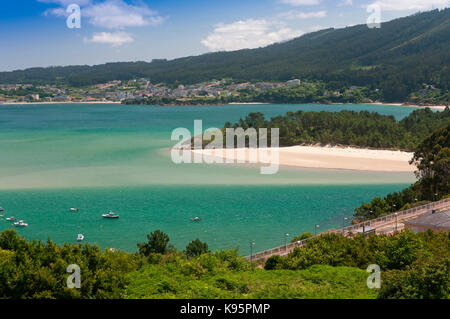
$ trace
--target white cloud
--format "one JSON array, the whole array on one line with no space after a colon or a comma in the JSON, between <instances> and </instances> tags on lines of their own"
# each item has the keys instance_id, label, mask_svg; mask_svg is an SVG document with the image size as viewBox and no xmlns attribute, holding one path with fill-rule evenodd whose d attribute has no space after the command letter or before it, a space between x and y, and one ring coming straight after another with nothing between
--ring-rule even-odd
<instances>
[{"instance_id":1,"label":"white cloud","mask_svg":"<svg viewBox=\"0 0 450 319\"><path fill-rule=\"evenodd\" d=\"M81 19L94 26L109 29L122 30L128 27L156 26L162 23L164 18L159 16L157 12L150 9L144 3L134 4L129 4L123 0L38 0L39 2L56 4L60 7L46 9L44 15L51 15L59 17L66 17L70 14L66 11L67 6L73 3L81 5ZM121 32L101 32L99 33L94 33L90 39L85 38L86 42L109 44L115 47L135 41L129 33Z\"/></svg>"},{"instance_id":2,"label":"white cloud","mask_svg":"<svg viewBox=\"0 0 450 319\"><path fill-rule=\"evenodd\" d=\"M114 47L120 46L126 43L130 43L134 41L134 40L130 34L123 32L102 32L98 33L94 33L91 39L85 39L86 42L89 42L105 44L109 44Z\"/></svg>"},{"instance_id":3,"label":"white cloud","mask_svg":"<svg viewBox=\"0 0 450 319\"><path fill-rule=\"evenodd\" d=\"M295 19L301 19L320 18L324 18L328 15L326 11L308 12L303 12L295 11L291 10L291 11L281 13L278 15L280 18L292 20Z\"/></svg>"},{"instance_id":4,"label":"white cloud","mask_svg":"<svg viewBox=\"0 0 450 319\"><path fill-rule=\"evenodd\" d=\"M94 4L82 9L82 16L87 17L90 24L97 26L112 29L118 29L126 27L134 27L150 25L157 25L162 23L163 18L157 15L155 11L151 10L145 5L137 6L128 4L121 0L107 0L102 3Z\"/></svg>"},{"instance_id":5,"label":"white cloud","mask_svg":"<svg viewBox=\"0 0 450 319\"><path fill-rule=\"evenodd\" d=\"M441 9L450 6L450 0L379 0L370 4L375 4L380 6L381 10L390 11L424 11L437 8Z\"/></svg>"},{"instance_id":6,"label":"white cloud","mask_svg":"<svg viewBox=\"0 0 450 319\"><path fill-rule=\"evenodd\" d=\"M214 27L214 31L200 42L212 51L228 51L237 50L245 48L256 48L266 46L278 42L286 41L299 36L303 34L303 32L289 28L282 24L262 19L248 19L226 24L218 24Z\"/></svg>"},{"instance_id":7,"label":"white cloud","mask_svg":"<svg viewBox=\"0 0 450 319\"><path fill-rule=\"evenodd\" d=\"M161 24L164 19L156 13L158 12L149 9L145 4L137 5L131 5L122 0L106 0L102 2L96 2L89 0L80 0L76 1L72 0L38 0L42 2L59 4L61 8L53 8L49 9L44 12L45 15L54 15L59 17L69 15L66 11L66 6L71 3L77 3L82 7L81 13L82 19L86 19L87 22L95 26L110 29L122 29L126 27L137 27L149 25L155 26Z\"/></svg>"},{"instance_id":8,"label":"white cloud","mask_svg":"<svg viewBox=\"0 0 450 319\"><path fill-rule=\"evenodd\" d=\"M280 0L280 2L286 4L294 6L301 6L312 5L316 5L320 4L321 0Z\"/></svg>"}]
</instances>

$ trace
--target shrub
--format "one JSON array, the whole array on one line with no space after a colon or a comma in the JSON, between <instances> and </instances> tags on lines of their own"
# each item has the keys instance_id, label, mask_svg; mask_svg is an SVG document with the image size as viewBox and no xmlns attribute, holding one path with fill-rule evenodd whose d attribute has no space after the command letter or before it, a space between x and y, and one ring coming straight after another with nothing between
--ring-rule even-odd
<instances>
[{"instance_id":1,"label":"shrub","mask_svg":"<svg viewBox=\"0 0 450 319\"><path fill-rule=\"evenodd\" d=\"M426 262L415 263L413 267L402 271L398 270L393 270L382 273L382 283L378 298L383 299L397 299L401 298L408 299L446 299L450 297L450 261L448 258L437 260L433 259Z\"/></svg>"},{"instance_id":2,"label":"shrub","mask_svg":"<svg viewBox=\"0 0 450 319\"><path fill-rule=\"evenodd\" d=\"M278 255L273 255L266 260L264 267L265 270L272 270L277 269L278 265L282 263L282 257Z\"/></svg>"},{"instance_id":3,"label":"shrub","mask_svg":"<svg viewBox=\"0 0 450 319\"><path fill-rule=\"evenodd\" d=\"M156 230L148 235L147 234L148 243L138 243L137 245L139 249L139 253L143 254L144 256L148 256L153 253L164 254L170 249L169 242L170 241L169 237L166 233Z\"/></svg>"},{"instance_id":4,"label":"shrub","mask_svg":"<svg viewBox=\"0 0 450 319\"><path fill-rule=\"evenodd\" d=\"M195 257L205 253L209 252L208 248L208 244L205 242L206 243L201 242L198 238L190 242L186 247L186 256L189 258Z\"/></svg>"}]
</instances>

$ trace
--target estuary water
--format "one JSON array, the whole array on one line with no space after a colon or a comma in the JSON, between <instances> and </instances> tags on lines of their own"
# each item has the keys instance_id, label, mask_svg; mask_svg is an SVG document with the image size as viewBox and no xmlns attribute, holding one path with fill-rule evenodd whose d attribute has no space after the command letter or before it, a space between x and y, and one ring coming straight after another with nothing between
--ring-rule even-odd
<instances>
[{"instance_id":1,"label":"estuary water","mask_svg":"<svg viewBox=\"0 0 450 319\"><path fill-rule=\"evenodd\" d=\"M74 243L78 233L85 234L85 242L132 252L137 250L136 243L146 240L145 235L157 229L168 233L174 246L182 250L195 237L207 242L212 250L239 246L242 254L249 253L249 242L255 242L255 252L283 244L287 233L289 238L306 231L314 232L314 224L320 224L319 231L342 226L343 216L351 217L354 208L374 197L403 189L415 180L413 173L385 173L282 167L275 175L261 175L259 168L253 165L187 164L174 164L170 156L170 147L177 143L171 140L172 130L182 126L193 132L194 120L203 120L203 128L222 127L226 121L235 122L251 112L261 112L268 118L296 110L315 111L366 110L394 116L400 120L416 108L379 105L240 105L177 107L135 106L112 104L28 104L24 105L0 105L0 204L5 210L5 216L0 218L0 231L13 226L4 219L11 215L28 223L30 227L17 229L19 233L29 239L51 239L59 244ZM101 215L110 210L120 214L120 219L105 220ZM191 222L190 218L201 217L201 222ZM79 212L70 212L71 207L79 207Z\"/></svg>"}]
</instances>

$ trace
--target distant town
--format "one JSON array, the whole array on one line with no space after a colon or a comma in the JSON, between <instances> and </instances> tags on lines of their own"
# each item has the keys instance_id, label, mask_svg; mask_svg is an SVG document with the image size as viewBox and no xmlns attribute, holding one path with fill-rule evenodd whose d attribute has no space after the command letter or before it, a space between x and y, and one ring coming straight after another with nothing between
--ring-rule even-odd
<instances>
[{"instance_id":1,"label":"distant town","mask_svg":"<svg viewBox=\"0 0 450 319\"><path fill-rule=\"evenodd\" d=\"M294 79L283 82L236 82L231 79L214 80L201 83L185 85L181 84L167 85L161 83L155 84L145 78L124 81L116 80L84 87L71 87L66 84L47 84L43 85L31 84L0 84L0 104L27 103L72 103L95 102L133 104L169 105L187 105L224 104L236 102L287 103L362 103L383 102L381 89L349 85L344 87L318 81L313 81ZM448 105L448 91L442 91L431 85L424 85L423 89L410 95L407 102L424 105L441 104Z\"/></svg>"},{"instance_id":2,"label":"distant town","mask_svg":"<svg viewBox=\"0 0 450 319\"><path fill-rule=\"evenodd\" d=\"M58 85L6 84L0 85L0 103L31 102L118 102L125 100L139 100L148 97L181 98L209 97L212 98L222 96L238 96L240 90L254 90L265 91L285 87L295 87L301 84L300 80L296 79L285 82L272 83L270 82L242 83L236 84L228 80L214 80L209 82L189 85L180 84L175 87L169 87L162 84L152 84L149 79L142 78L125 81L116 80L81 88L68 87L65 85Z\"/></svg>"}]
</instances>

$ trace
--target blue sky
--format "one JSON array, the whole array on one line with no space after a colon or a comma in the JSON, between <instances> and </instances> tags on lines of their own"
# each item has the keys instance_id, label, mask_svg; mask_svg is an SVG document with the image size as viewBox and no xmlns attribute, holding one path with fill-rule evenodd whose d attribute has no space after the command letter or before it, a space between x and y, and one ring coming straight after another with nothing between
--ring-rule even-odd
<instances>
[{"instance_id":1,"label":"blue sky","mask_svg":"<svg viewBox=\"0 0 450 319\"><path fill-rule=\"evenodd\" d=\"M88 64L90 65L118 61L150 61L155 58L165 58L170 59L216 51L227 51L245 48L253 48L291 39L302 34L329 27L343 27L358 24L365 24L369 15L367 6L375 3L380 10L381 22L411 14L415 12L450 6L450 0L244 0L97 0L16 0L0 2L0 70L5 71L38 66ZM78 4L81 9L81 28L68 28L66 22L68 14L66 10L69 4Z\"/></svg>"}]
</instances>

